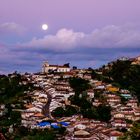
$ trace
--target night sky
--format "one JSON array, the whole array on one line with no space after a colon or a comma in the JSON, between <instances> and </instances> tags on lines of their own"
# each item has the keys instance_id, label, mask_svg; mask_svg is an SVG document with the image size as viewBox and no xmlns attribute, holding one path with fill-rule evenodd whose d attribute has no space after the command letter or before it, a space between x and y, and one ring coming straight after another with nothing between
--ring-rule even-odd
<instances>
[{"instance_id":1,"label":"night sky","mask_svg":"<svg viewBox=\"0 0 140 140\"><path fill-rule=\"evenodd\" d=\"M71 66L77 66L81 68L91 67L95 68L99 67L108 62L123 56L132 57L140 56L140 0L0 0L0 73L8 73L16 71L21 72L37 72L41 70L42 62L47 60L52 64L62 64L70 62ZM50 27L45 32L41 27L45 23Z\"/></svg>"}]
</instances>

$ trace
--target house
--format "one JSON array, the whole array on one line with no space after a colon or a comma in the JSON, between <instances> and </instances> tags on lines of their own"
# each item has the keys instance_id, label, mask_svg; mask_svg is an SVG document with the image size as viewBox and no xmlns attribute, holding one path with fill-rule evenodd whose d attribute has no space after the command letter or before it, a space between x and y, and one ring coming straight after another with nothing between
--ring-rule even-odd
<instances>
[{"instance_id":1,"label":"house","mask_svg":"<svg viewBox=\"0 0 140 140\"><path fill-rule=\"evenodd\" d=\"M72 72L67 72L63 73L62 77L63 75L63 78L69 78L74 76L74 73Z\"/></svg>"},{"instance_id":2,"label":"house","mask_svg":"<svg viewBox=\"0 0 140 140\"><path fill-rule=\"evenodd\" d=\"M123 93L120 95L126 99L131 99L132 98L131 94L127 93Z\"/></svg>"},{"instance_id":3,"label":"house","mask_svg":"<svg viewBox=\"0 0 140 140\"><path fill-rule=\"evenodd\" d=\"M97 99L96 98L92 104L94 106L98 106L103 103L101 102Z\"/></svg>"},{"instance_id":4,"label":"house","mask_svg":"<svg viewBox=\"0 0 140 140\"><path fill-rule=\"evenodd\" d=\"M27 109L26 112L42 112L42 109L38 107L34 107Z\"/></svg>"},{"instance_id":5,"label":"house","mask_svg":"<svg viewBox=\"0 0 140 140\"><path fill-rule=\"evenodd\" d=\"M57 74L56 76L56 74L51 78L56 79L60 79L61 77L61 75Z\"/></svg>"},{"instance_id":6,"label":"house","mask_svg":"<svg viewBox=\"0 0 140 140\"><path fill-rule=\"evenodd\" d=\"M120 107L119 111L122 113L133 113L134 112L132 107L128 106L123 106L125 107Z\"/></svg>"},{"instance_id":7,"label":"house","mask_svg":"<svg viewBox=\"0 0 140 140\"><path fill-rule=\"evenodd\" d=\"M27 127L31 127L35 125L36 125L37 122L35 120L31 120L26 119L22 120L21 121L21 125Z\"/></svg>"},{"instance_id":8,"label":"house","mask_svg":"<svg viewBox=\"0 0 140 140\"><path fill-rule=\"evenodd\" d=\"M34 115L34 112L30 111L31 112L27 111L29 112L25 111L22 111L24 112L21 112L21 117L24 119L28 118L33 115Z\"/></svg>"},{"instance_id":9,"label":"house","mask_svg":"<svg viewBox=\"0 0 140 140\"><path fill-rule=\"evenodd\" d=\"M107 91L112 92L118 92L119 90L119 88L111 86L109 87L107 87Z\"/></svg>"},{"instance_id":10,"label":"house","mask_svg":"<svg viewBox=\"0 0 140 140\"><path fill-rule=\"evenodd\" d=\"M37 118L44 118L44 115L41 113L39 112L34 114L33 113L32 117Z\"/></svg>"},{"instance_id":11,"label":"house","mask_svg":"<svg viewBox=\"0 0 140 140\"><path fill-rule=\"evenodd\" d=\"M138 100L136 99L131 99L127 102L127 106L130 106L136 108L138 107Z\"/></svg>"},{"instance_id":12,"label":"house","mask_svg":"<svg viewBox=\"0 0 140 140\"><path fill-rule=\"evenodd\" d=\"M32 97L32 98L36 100L40 94L42 92L38 91L34 91L34 93Z\"/></svg>"},{"instance_id":13,"label":"house","mask_svg":"<svg viewBox=\"0 0 140 140\"><path fill-rule=\"evenodd\" d=\"M125 119L132 120L133 122L134 118L134 112L124 112L125 118Z\"/></svg>"},{"instance_id":14,"label":"house","mask_svg":"<svg viewBox=\"0 0 140 140\"><path fill-rule=\"evenodd\" d=\"M100 90L104 90L105 88L105 86L103 85L98 85L100 86L96 86L95 89Z\"/></svg>"},{"instance_id":15,"label":"house","mask_svg":"<svg viewBox=\"0 0 140 140\"><path fill-rule=\"evenodd\" d=\"M122 136L122 133L118 131L117 131L113 128L104 128L103 131L102 129L100 133L99 131L100 137L101 138L105 140L117 140L118 138L118 137Z\"/></svg>"},{"instance_id":16,"label":"house","mask_svg":"<svg viewBox=\"0 0 140 140\"><path fill-rule=\"evenodd\" d=\"M83 78L87 80L93 79L92 78L91 74L85 73L87 74L84 74Z\"/></svg>"},{"instance_id":17,"label":"house","mask_svg":"<svg viewBox=\"0 0 140 140\"><path fill-rule=\"evenodd\" d=\"M48 102L48 98L43 97L39 97L38 99L37 97L37 101L43 103L47 103Z\"/></svg>"},{"instance_id":18,"label":"house","mask_svg":"<svg viewBox=\"0 0 140 140\"><path fill-rule=\"evenodd\" d=\"M119 104L121 101L120 97L114 94L106 94L108 104L109 103L112 107L112 105Z\"/></svg>"},{"instance_id":19,"label":"house","mask_svg":"<svg viewBox=\"0 0 140 140\"><path fill-rule=\"evenodd\" d=\"M63 83L65 84L58 83L60 84L55 84L54 86L57 91L70 91L71 89L70 85Z\"/></svg>"},{"instance_id":20,"label":"house","mask_svg":"<svg viewBox=\"0 0 140 140\"><path fill-rule=\"evenodd\" d=\"M116 119L111 122L111 123L113 127L118 128L125 128L127 125L125 121L121 119Z\"/></svg>"},{"instance_id":21,"label":"house","mask_svg":"<svg viewBox=\"0 0 140 140\"><path fill-rule=\"evenodd\" d=\"M134 119L135 121L140 120L140 108L134 108Z\"/></svg>"},{"instance_id":22,"label":"house","mask_svg":"<svg viewBox=\"0 0 140 140\"><path fill-rule=\"evenodd\" d=\"M126 116L122 113L115 113L113 116L114 119L124 119L125 117Z\"/></svg>"},{"instance_id":23,"label":"house","mask_svg":"<svg viewBox=\"0 0 140 140\"><path fill-rule=\"evenodd\" d=\"M123 135L121 132L115 130L111 132L110 133L109 135L110 139L108 140L119 140L117 139Z\"/></svg>"},{"instance_id":24,"label":"house","mask_svg":"<svg viewBox=\"0 0 140 140\"><path fill-rule=\"evenodd\" d=\"M135 114L136 115L140 115L140 108L135 108L133 109Z\"/></svg>"},{"instance_id":25,"label":"house","mask_svg":"<svg viewBox=\"0 0 140 140\"><path fill-rule=\"evenodd\" d=\"M132 63L130 64L135 65L140 65L140 56L137 57L133 59L132 58Z\"/></svg>"},{"instance_id":26,"label":"house","mask_svg":"<svg viewBox=\"0 0 140 140\"><path fill-rule=\"evenodd\" d=\"M82 124L77 124L77 126L76 124L74 128L82 130L86 129L86 126Z\"/></svg>"},{"instance_id":27,"label":"house","mask_svg":"<svg viewBox=\"0 0 140 140\"><path fill-rule=\"evenodd\" d=\"M92 80L92 84L93 83L95 87L100 86L104 85L103 84L102 81L94 80Z\"/></svg>"},{"instance_id":28,"label":"house","mask_svg":"<svg viewBox=\"0 0 140 140\"><path fill-rule=\"evenodd\" d=\"M47 103L48 99L48 98L47 94L46 94L40 93L42 94L39 94L36 100L39 102L43 103Z\"/></svg>"},{"instance_id":29,"label":"house","mask_svg":"<svg viewBox=\"0 0 140 140\"><path fill-rule=\"evenodd\" d=\"M140 120L140 115L134 115L134 120L136 121Z\"/></svg>"},{"instance_id":30,"label":"house","mask_svg":"<svg viewBox=\"0 0 140 140\"><path fill-rule=\"evenodd\" d=\"M76 76L80 78L83 78L84 74L82 73L77 73Z\"/></svg>"},{"instance_id":31,"label":"house","mask_svg":"<svg viewBox=\"0 0 140 140\"><path fill-rule=\"evenodd\" d=\"M125 89L121 89L120 92L124 94L129 94L130 92L130 91Z\"/></svg>"},{"instance_id":32,"label":"house","mask_svg":"<svg viewBox=\"0 0 140 140\"><path fill-rule=\"evenodd\" d=\"M3 104L1 104L0 107L0 116L1 116L5 115L6 111L5 105Z\"/></svg>"},{"instance_id":33,"label":"house","mask_svg":"<svg viewBox=\"0 0 140 140\"><path fill-rule=\"evenodd\" d=\"M64 101L65 100L65 96L61 94L56 94L55 96L54 94L53 100L57 101L58 102Z\"/></svg>"},{"instance_id":34,"label":"house","mask_svg":"<svg viewBox=\"0 0 140 140\"><path fill-rule=\"evenodd\" d=\"M78 140L82 140L83 139L84 140L84 137L86 139L90 137L91 136L89 132L85 130L77 130L79 131L75 131L74 134L74 139L76 140L80 139Z\"/></svg>"},{"instance_id":35,"label":"house","mask_svg":"<svg viewBox=\"0 0 140 140\"><path fill-rule=\"evenodd\" d=\"M88 95L90 99L94 98L94 91L92 89L88 89L90 90L87 90L87 95Z\"/></svg>"},{"instance_id":36,"label":"house","mask_svg":"<svg viewBox=\"0 0 140 140\"><path fill-rule=\"evenodd\" d=\"M124 57L124 56L118 59L118 60L122 61L126 61L130 59L128 57Z\"/></svg>"},{"instance_id":37,"label":"house","mask_svg":"<svg viewBox=\"0 0 140 140\"><path fill-rule=\"evenodd\" d=\"M132 107L128 106L123 106L125 107L120 107L118 111L121 111L119 112L125 115L125 119L132 120L133 122L134 118L134 111Z\"/></svg>"}]
</instances>

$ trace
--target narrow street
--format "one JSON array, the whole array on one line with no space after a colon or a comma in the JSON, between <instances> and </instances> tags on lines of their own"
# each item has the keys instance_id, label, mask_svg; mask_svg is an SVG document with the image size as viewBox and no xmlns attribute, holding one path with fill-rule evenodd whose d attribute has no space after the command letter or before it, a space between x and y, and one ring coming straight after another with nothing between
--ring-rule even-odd
<instances>
[{"instance_id":1,"label":"narrow street","mask_svg":"<svg viewBox=\"0 0 140 140\"><path fill-rule=\"evenodd\" d=\"M45 116L49 118L51 118L51 115L49 109L52 98L52 97L47 90L48 89L43 88L44 92L47 94L48 98L48 100L45 106L44 106L42 111Z\"/></svg>"}]
</instances>

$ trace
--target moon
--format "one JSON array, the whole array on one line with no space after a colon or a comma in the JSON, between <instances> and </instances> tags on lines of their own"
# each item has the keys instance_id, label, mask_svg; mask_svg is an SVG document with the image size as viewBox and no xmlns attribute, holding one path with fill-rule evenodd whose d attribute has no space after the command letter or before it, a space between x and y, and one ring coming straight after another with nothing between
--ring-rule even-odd
<instances>
[{"instance_id":1,"label":"moon","mask_svg":"<svg viewBox=\"0 0 140 140\"><path fill-rule=\"evenodd\" d=\"M48 25L46 24L42 24L42 30L48 30Z\"/></svg>"}]
</instances>

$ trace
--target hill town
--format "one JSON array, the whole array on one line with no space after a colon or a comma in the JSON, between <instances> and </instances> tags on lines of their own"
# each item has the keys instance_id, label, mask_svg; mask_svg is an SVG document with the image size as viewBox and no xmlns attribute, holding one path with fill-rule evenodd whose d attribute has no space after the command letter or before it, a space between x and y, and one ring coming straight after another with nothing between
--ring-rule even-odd
<instances>
[{"instance_id":1,"label":"hill town","mask_svg":"<svg viewBox=\"0 0 140 140\"><path fill-rule=\"evenodd\" d=\"M44 62L42 66L42 71L38 73L28 73L20 74L16 72L6 75L0 75L0 139L3 140L42 140L46 139L51 140L55 139L62 140L107 140L140 139L140 108L139 104L140 100L140 57L130 58L123 57L119 59L111 62L98 69L94 69L90 68L86 69L80 69L75 66L71 68L69 63L62 65L54 65Z\"/></svg>"}]
</instances>

